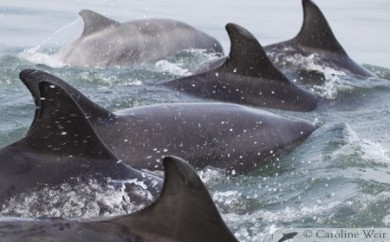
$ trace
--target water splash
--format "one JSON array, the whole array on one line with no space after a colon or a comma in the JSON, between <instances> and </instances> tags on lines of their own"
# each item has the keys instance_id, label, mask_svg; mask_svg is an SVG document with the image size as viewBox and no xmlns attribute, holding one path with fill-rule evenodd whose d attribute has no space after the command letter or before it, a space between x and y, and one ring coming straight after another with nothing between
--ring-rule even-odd
<instances>
[{"instance_id":1,"label":"water splash","mask_svg":"<svg viewBox=\"0 0 390 242\"><path fill-rule=\"evenodd\" d=\"M194 70L198 69L200 63L205 63L219 57L218 53L210 52L200 49L191 49L189 50L185 50L180 52L173 56L167 58L156 63L153 69L154 71L166 73L170 75L181 77L182 76L187 76L193 74Z\"/></svg>"},{"instance_id":2,"label":"water splash","mask_svg":"<svg viewBox=\"0 0 390 242\"><path fill-rule=\"evenodd\" d=\"M161 72L165 72L172 75L181 76L190 75L191 73L188 69L181 67L178 64L169 62L168 60L159 60L155 65L156 71Z\"/></svg>"},{"instance_id":3,"label":"water splash","mask_svg":"<svg viewBox=\"0 0 390 242\"><path fill-rule=\"evenodd\" d=\"M62 46L69 41L69 37L65 38L64 35L65 33L74 28L74 26L80 22L79 17L77 19L66 25L62 27L56 31L51 35L42 43L34 47L28 48L19 53L18 57L24 60L34 63L43 64L52 67L56 68L65 66L66 65L53 54L58 50L58 46Z\"/></svg>"},{"instance_id":4,"label":"water splash","mask_svg":"<svg viewBox=\"0 0 390 242\"><path fill-rule=\"evenodd\" d=\"M125 188L125 183L115 184L108 180L109 183L103 184L95 180L89 180L88 183L81 182L77 178L74 185L67 183L54 187L47 187L38 191L21 194L12 198L5 204L1 206L0 216L35 217L47 216L50 217L84 217L86 218L109 215L117 215L128 214L139 210L151 203L154 199L152 195L141 187L137 193L134 189L130 195ZM135 181L126 181L133 184Z\"/></svg>"}]
</instances>

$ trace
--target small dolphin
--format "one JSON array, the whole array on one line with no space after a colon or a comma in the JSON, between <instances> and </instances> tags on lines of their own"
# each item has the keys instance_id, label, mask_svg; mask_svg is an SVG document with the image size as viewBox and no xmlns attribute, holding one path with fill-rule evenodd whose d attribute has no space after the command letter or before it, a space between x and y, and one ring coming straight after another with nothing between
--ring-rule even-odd
<instances>
[{"instance_id":1,"label":"small dolphin","mask_svg":"<svg viewBox=\"0 0 390 242\"><path fill-rule=\"evenodd\" d=\"M283 233L283 237L282 238L277 241L280 242L281 242L289 240L295 237L298 233L296 232L292 232L290 233Z\"/></svg>"},{"instance_id":2,"label":"small dolphin","mask_svg":"<svg viewBox=\"0 0 390 242\"><path fill-rule=\"evenodd\" d=\"M175 54L183 50L190 49L202 49L219 53L224 53L221 44L214 38L200 31L189 25L179 21L167 19L146 19L133 21L124 23L120 23L89 10L83 10L79 13L84 21L84 30L81 37L58 52L55 57L70 65L89 67L128 66L145 63L151 63Z\"/></svg>"},{"instance_id":3,"label":"small dolphin","mask_svg":"<svg viewBox=\"0 0 390 242\"><path fill-rule=\"evenodd\" d=\"M285 65L286 58L299 54L306 57L314 54L318 56L320 65L326 66L336 70L340 70L348 75L354 75L364 77L373 77L376 75L360 66L351 59L334 35L326 19L320 9L310 0L302 0L304 15L303 24L299 33L293 38L289 40L270 45L265 47L266 52L270 54L271 58L274 56L273 60L275 65L281 68Z\"/></svg>"},{"instance_id":4,"label":"small dolphin","mask_svg":"<svg viewBox=\"0 0 390 242\"><path fill-rule=\"evenodd\" d=\"M164 186L160 196L154 204L140 211L129 215L91 220L72 219L34 219L4 218L0 219L0 241L5 242L15 242L19 241L28 242L38 241L43 242L53 241L60 242L85 242L89 241L100 242L170 242L197 242L202 241L225 242L238 242L224 223L207 190L199 177L189 164L179 158L169 157L163 159L165 174Z\"/></svg>"},{"instance_id":5,"label":"small dolphin","mask_svg":"<svg viewBox=\"0 0 390 242\"><path fill-rule=\"evenodd\" d=\"M86 183L91 179L104 183L110 178L116 180L137 179L145 184L156 198L162 186L162 179L134 169L123 163L109 150L96 133L82 111L75 105L72 97L64 95L64 91L51 83L43 81L36 86L39 90L41 110L36 112L33 123L24 138L0 149L0 206L10 198L16 195L28 192L38 191L43 188L48 188L65 183L72 184L77 178Z\"/></svg>"},{"instance_id":6,"label":"small dolphin","mask_svg":"<svg viewBox=\"0 0 390 242\"><path fill-rule=\"evenodd\" d=\"M29 89L33 96L35 101L37 113L46 112L40 91L37 87L39 83L46 82L56 86L62 90L56 98L65 102L71 98L72 104L85 114L93 129L113 153L124 162L136 169L161 169L161 157L166 154L170 154L182 157L190 162L194 166L199 169L209 166L220 168L237 174L241 172L248 171L263 163L265 159L275 156L279 152L299 143L317 128L314 125L306 121L279 116L269 112L234 104L220 103L179 103L150 105L127 109L112 113L93 102L77 90L62 80L45 72L34 70L25 70L20 73L20 78Z\"/></svg>"},{"instance_id":7,"label":"small dolphin","mask_svg":"<svg viewBox=\"0 0 390 242\"><path fill-rule=\"evenodd\" d=\"M220 100L234 103L296 111L310 111L316 108L317 101L313 94L300 88L289 81L278 69L274 67L260 44L252 34L242 27L231 23L226 25L226 29L229 35L231 42L231 49L228 57L220 59L211 63L204 72L197 73L193 75L162 83L163 85L178 91L183 91L199 97Z\"/></svg>"}]
</instances>

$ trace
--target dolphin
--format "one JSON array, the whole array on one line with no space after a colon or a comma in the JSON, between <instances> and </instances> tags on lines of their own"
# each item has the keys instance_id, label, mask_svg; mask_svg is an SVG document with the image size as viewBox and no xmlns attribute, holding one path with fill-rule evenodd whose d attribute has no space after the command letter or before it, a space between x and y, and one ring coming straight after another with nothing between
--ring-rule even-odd
<instances>
[{"instance_id":1,"label":"dolphin","mask_svg":"<svg viewBox=\"0 0 390 242\"><path fill-rule=\"evenodd\" d=\"M309 92L300 88L289 81L271 62L260 44L252 34L242 27L235 24L230 23L225 26L231 42L231 49L228 57L213 61L203 69L205 71L199 71L193 75L176 79L160 84L178 91L182 91L199 97L255 106L274 108L295 111L310 111L316 108L317 101L315 96Z\"/></svg>"},{"instance_id":2,"label":"dolphin","mask_svg":"<svg viewBox=\"0 0 390 242\"><path fill-rule=\"evenodd\" d=\"M353 75L363 77L375 77L375 74L360 66L350 58L344 49L334 35L325 17L317 5L310 0L302 0L304 15L303 24L298 34L293 38L289 40L269 45L265 47L266 52L269 53L276 66L283 68L286 62L286 59L297 54L307 57L313 55L317 55L319 64L337 70L341 71L348 75Z\"/></svg>"},{"instance_id":3,"label":"dolphin","mask_svg":"<svg viewBox=\"0 0 390 242\"><path fill-rule=\"evenodd\" d=\"M157 198L162 186L162 179L130 167L115 156L106 146L99 137L82 111L75 103L72 97L64 94L64 90L48 82L42 81L36 86L40 93L40 110L35 113L34 121L24 137L17 141L0 149L0 206L13 197L25 193L37 191L44 188L50 188L63 184L73 184L77 179L88 184L89 179L95 179L100 183L107 183L107 178L118 181L136 179L146 185L148 190ZM138 184L127 184L127 191L136 193L144 188Z\"/></svg>"},{"instance_id":4,"label":"dolphin","mask_svg":"<svg viewBox=\"0 0 390 242\"><path fill-rule=\"evenodd\" d=\"M203 32L198 30L187 24L176 20L166 19L146 19L133 21L124 23L120 23L89 10L83 10L79 13L84 21L84 29L81 37L55 54L55 57L67 64L76 66L91 67L128 66L146 63L152 63L187 49L202 49L218 53L224 53L221 44L214 38Z\"/></svg>"},{"instance_id":5,"label":"dolphin","mask_svg":"<svg viewBox=\"0 0 390 242\"><path fill-rule=\"evenodd\" d=\"M282 239L281 237L278 241L279 242L283 242L294 238L298 233L299 232L293 232L289 233L283 233Z\"/></svg>"},{"instance_id":6,"label":"dolphin","mask_svg":"<svg viewBox=\"0 0 390 242\"><path fill-rule=\"evenodd\" d=\"M35 241L46 242L50 241L63 242L67 241L82 242L91 241L98 242L102 241L107 242L157 242L197 242L202 241L225 242L238 242L223 221L206 188L197 174L187 162L175 157L166 157L163 161L165 173L164 185L160 197L150 206L138 212L128 215L106 218L84 220L78 219L46 218L36 219L0 218L0 241L5 242L14 242L18 241L31 242Z\"/></svg>"},{"instance_id":7,"label":"dolphin","mask_svg":"<svg viewBox=\"0 0 390 242\"><path fill-rule=\"evenodd\" d=\"M70 85L59 78L45 72L36 70L25 70L20 73L20 78L30 91L34 97L37 113L46 112L42 102L41 94L37 88L38 84L42 82L48 82L62 89L61 95L56 95L58 99L71 97L75 104L86 116L94 130L113 153L117 157L127 164L136 169L161 170L161 157L167 154L179 156L187 160L194 166L199 169L209 166L223 169L234 174L251 170L261 164L265 159L275 156L278 152L296 145L303 140L317 128L311 123L303 120L284 117L266 111L235 104L221 103L178 103L149 105L126 109L113 113L96 104Z\"/></svg>"}]
</instances>

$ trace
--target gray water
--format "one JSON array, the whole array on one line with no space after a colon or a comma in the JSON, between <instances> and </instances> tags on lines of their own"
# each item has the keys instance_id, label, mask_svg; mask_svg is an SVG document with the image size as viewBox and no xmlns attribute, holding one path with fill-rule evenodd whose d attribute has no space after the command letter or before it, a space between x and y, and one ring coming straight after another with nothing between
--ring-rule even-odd
<instances>
[{"instance_id":1,"label":"gray water","mask_svg":"<svg viewBox=\"0 0 390 242\"><path fill-rule=\"evenodd\" d=\"M376 73L381 78L361 79L346 76L337 72L314 65L301 58L294 60L309 68L325 71L326 82L318 84L305 84L304 87L327 99L327 107L308 113L301 113L270 110L279 114L298 117L315 122L319 127L310 137L294 150L275 158L273 162L249 174L236 177L226 177L212 171L203 171L202 176L206 182L227 224L241 241L259 241L277 228L288 227L390 227L390 111L390 40L390 2L383 0L364 1L360 0L334 1L317 0L338 39L352 58ZM18 78L19 71L25 68L36 68L57 75L76 87L96 102L112 111L153 103L197 101L201 100L161 88L155 88L153 84L188 74L201 62L215 57L198 51L184 52L154 64L149 64L128 68L109 68L101 69L69 67L52 58L51 54L70 41L78 37L82 29L82 23L77 14L83 8L91 9L121 21L153 17L174 18L188 23L219 39L228 53L230 43L223 26L229 22L238 23L249 30L265 45L292 38L298 31L302 20L301 1L207 1L201 0L191 3L180 1L80 1L57 2L40 0L35 2L19 1L0 2L0 147L19 139L28 128L32 120L35 107L31 96ZM47 216L97 216L100 204L111 207L106 214L121 214L131 212L133 208L123 205L123 194L95 188L67 188L67 194L54 191L41 194L31 194L3 209L1 215L38 216L34 211L34 204L56 198L67 202L47 203ZM95 203L83 197L94 193Z\"/></svg>"}]
</instances>

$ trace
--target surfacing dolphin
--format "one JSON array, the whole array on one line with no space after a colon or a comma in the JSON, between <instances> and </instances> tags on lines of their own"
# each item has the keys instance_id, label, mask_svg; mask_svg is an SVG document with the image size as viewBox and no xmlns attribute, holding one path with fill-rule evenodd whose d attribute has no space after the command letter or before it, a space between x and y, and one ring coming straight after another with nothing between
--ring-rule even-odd
<instances>
[{"instance_id":1,"label":"surfacing dolphin","mask_svg":"<svg viewBox=\"0 0 390 242\"><path fill-rule=\"evenodd\" d=\"M205 71L189 76L162 83L163 85L176 90L186 92L199 97L255 106L267 107L295 111L311 111L316 107L317 101L314 95L307 91L300 88L289 81L278 69L274 67L260 44L254 36L241 26L230 23L225 26L231 42L231 49L228 57L211 62Z\"/></svg>"},{"instance_id":2,"label":"surfacing dolphin","mask_svg":"<svg viewBox=\"0 0 390 242\"><path fill-rule=\"evenodd\" d=\"M118 181L122 180L137 179L140 183L144 183L153 196L157 197L162 185L162 179L134 169L120 161L103 143L80 108L75 103L72 96L66 95L64 90L48 82L42 81L36 87L40 94L40 110L36 111L33 123L24 138L0 149L0 207L11 198L20 194L33 192L45 188L50 188L64 184L73 184L77 181L87 183L92 179L100 183L107 183L108 178ZM128 192L134 192L134 196L144 187L135 184L126 184Z\"/></svg>"},{"instance_id":3,"label":"surfacing dolphin","mask_svg":"<svg viewBox=\"0 0 390 242\"><path fill-rule=\"evenodd\" d=\"M202 241L225 242L238 242L223 221L207 190L199 177L189 164L179 158L168 157L163 160L165 174L164 185L160 197L150 206L136 213L116 217L90 220L51 219L47 218L39 219L0 218L0 241L5 242L15 242L19 241L30 242L36 241L43 242L53 241L60 242L85 242L89 241L100 242L180 242L197 242Z\"/></svg>"},{"instance_id":4,"label":"surfacing dolphin","mask_svg":"<svg viewBox=\"0 0 390 242\"><path fill-rule=\"evenodd\" d=\"M233 173L249 171L263 163L265 159L275 156L278 152L297 144L308 136L316 128L313 124L306 121L279 116L269 112L234 104L218 103L184 103L151 105L127 109L113 113L99 106L90 100L77 90L62 80L45 72L34 70L25 70L20 73L20 78L29 89L34 98L38 113L46 111L42 103L41 92L36 88L40 82L48 82L62 89L61 95L56 95L57 100L72 97L72 104L83 112L91 123L94 130L113 153L124 162L136 169L161 169L161 157L166 154L170 154L182 157L190 162L194 166L201 169L207 166L211 166L224 169Z\"/></svg>"},{"instance_id":5,"label":"surfacing dolphin","mask_svg":"<svg viewBox=\"0 0 390 242\"><path fill-rule=\"evenodd\" d=\"M276 65L280 68L284 67L287 58L290 58L297 54L307 57L314 55L318 56L318 62L317 64L341 71L348 75L354 75L364 77L374 77L375 74L360 66L351 59L334 35L325 17L317 5L310 0L302 0L303 9L304 15L303 24L299 33L292 39L282 42L270 45L265 47L266 52L271 54L270 56ZM290 65L294 65L291 61L287 61ZM315 57L314 62L317 61Z\"/></svg>"},{"instance_id":6,"label":"surfacing dolphin","mask_svg":"<svg viewBox=\"0 0 390 242\"><path fill-rule=\"evenodd\" d=\"M65 63L71 65L88 67L127 66L145 63L151 63L175 54L183 50L190 49L202 49L219 53L224 53L221 44L214 38L203 32L198 30L187 24L179 21L168 19L146 19L133 21L124 23L120 23L89 10L81 10L80 15L84 21L84 30L80 38L64 48L57 53L56 57Z\"/></svg>"}]
</instances>

